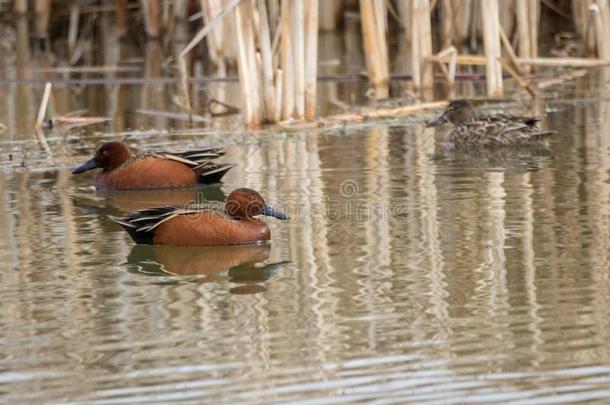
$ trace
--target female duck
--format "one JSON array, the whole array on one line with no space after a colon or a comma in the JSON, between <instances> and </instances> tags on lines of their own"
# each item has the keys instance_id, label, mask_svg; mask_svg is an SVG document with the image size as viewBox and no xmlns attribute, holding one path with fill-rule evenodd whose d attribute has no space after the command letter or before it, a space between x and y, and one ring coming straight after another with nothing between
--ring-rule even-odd
<instances>
[{"instance_id":1,"label":"female duck","mask_svg":"<svg viewBox=\"0 0 610 405\"><path fill-rule=\"evenodd\" d=\"M289 219L286 215L269 207L258 192L247 188L240 188L232 192L227 198L225 204L211 202L206 204L155 208L140 210L120 218L110 217L116 222L125 228L135 242L145 244L188 246L197 245L224 245L254 243L264 242L270 240L270 230L266 223L254 217L260 215L270 216L283 220Z\"/></svg>"},{"instance_id":2,"label":"female duck","mask_svg":"<svg viewBox=\"0 0 610 405\"><path fill-rule=\"evenodd\" d=\"M458 148L482 146L528 145L544 143L547 136L554 134L557 131L543 130L537 126L539 118L528 116L517 116L505 114L478 115L472 105L466 100L453 100L448 106L441 116L430 122L426 126L431 127L440 125L449 122L454 125L454 130L447 136L447 142L450 146Z\"/></svg>"},{"instance_id":3,"label":"female duck","mask_svg":"<svg viewBox=\"0 0 610 405\"><path fill-rule=\"evenodd\" d=\"M220 164L209 161L225 154L222 149L214 148L176 153L170 153L162 152L133 155L127 146L120 142L107 142L100 147L93 158L73 170L74 175L96 168L102 169L96 176L95 184L98 189L148 189L181 187L218 182L235 164Z\"/></svg>"}]
</instances>

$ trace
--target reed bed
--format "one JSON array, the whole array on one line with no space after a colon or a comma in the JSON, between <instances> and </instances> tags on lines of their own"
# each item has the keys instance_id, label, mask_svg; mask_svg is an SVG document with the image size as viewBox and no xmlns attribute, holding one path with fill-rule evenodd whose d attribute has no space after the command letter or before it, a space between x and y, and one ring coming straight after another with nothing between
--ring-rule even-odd
<instances>
[{"instance_id":1,"label":"reed bed","mask_svg":"<svg viewBox=\"0 0 610 405\"><path fill-rule=\"evenodd\" d=\"M151 38L161 38L167 46L177 31L176 24L190 20L191 39L169 63L181 78L176 104L189 116L198 117L210 112L193 110L191 76L202 77L201 69L194 71L196 58L212 66L217 78L225 77L237 70L241 93L239 110L249 127L291 120L317 121L318 49L319 31L342 29L342 16L359 15L362 39L361 49L373 98L383 99L391 95L389 83L394 75L410 76L411 88L424 101L424 93L435 86L435 77L443 78L447 88L452 89L463 65L472 65L467 71L484 73L488 97L502 97L505 91L505 78L510 77L527 94L534 96L538 93L529 76L533 71L551 68L592 68L610 65L610 0L575 0L558 3L538 0L192 0L119 0L88 3L36 0L31 3L15 0L11 8L15 14L33 13L36 35L41 38L47 38L50 25L62 20L59 16L67 15L69 20L68 47L74 54L83 24L81 15L88 13L113 13L117 35L138 34L132 22L139 22L140 32ZM574 31L572 43L549 55L540 55L541 19L554 15L565 20L563 25ZM409 51L400 64L392 63L391 38L402 30ZM392 71L394 65L404 70ZM556 77L574 77L561 74ZM433 31L441 34L433 37Z\"/></svg>"}]
</instances>

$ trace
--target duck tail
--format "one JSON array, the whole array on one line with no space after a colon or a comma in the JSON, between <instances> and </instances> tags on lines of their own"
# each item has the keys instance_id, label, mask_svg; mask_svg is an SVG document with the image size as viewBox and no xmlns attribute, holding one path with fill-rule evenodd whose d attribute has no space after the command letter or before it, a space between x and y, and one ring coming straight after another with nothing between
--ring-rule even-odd
<instances>
[{"instance_id":1,"label":"duck tail","mask_svg":"<svg viewBox=\"0 0 610 405\"><path fill-rule=\"evenodd\" d=\"M220 182L223 176L232 168L237 165L233 163L224 164L220 164L207 161L192 169L196 173L198 178L198 182L204 184L209 184L216 183Z\"/></svg>"},{"instance_id":2,"label":"duck tail","mask_svg":"<svg viewBox=\"0 0 610 405\"><path fill-rule=\"evenodd\" d=\"M142 244L153 244L154 232L143 231L139 231L137 226L131 223L129 216L123 217L117 217L109 215L108 214L108 218L123 227L127 232L135 243Z\"/></svg>"},{"instance_id":3,"label":"duck tail","mask_svg":"<svg viewBox=\"0 0 610 405\"><path fill-rule=\"evenodd\" d=\"M539 132L531 135L531 138L536 139L544 139L552 135L558 134L557 133L557 131L551 130L547 130Z\"/></svg>"}]
</instances>

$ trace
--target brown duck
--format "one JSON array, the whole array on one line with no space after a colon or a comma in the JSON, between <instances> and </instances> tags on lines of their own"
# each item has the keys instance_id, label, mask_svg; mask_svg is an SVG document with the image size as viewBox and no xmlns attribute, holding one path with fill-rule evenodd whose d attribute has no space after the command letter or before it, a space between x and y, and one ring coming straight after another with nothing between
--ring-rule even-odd
<instances>
[{"instance_id":1,"label":"brown duck","mask_svg":"<svg viewBox=\"0 0 610 405\"><path fill-rule=\"evenodd\" d=\"M447 146L455 148L482 147L493 147L513 145L540 145L545 143L548 136L556 133L556 131L544 130L538 126L539 118L534 116L518 116L500 113L488 115L478 115L471 103L466 100L453 100L439 117L427 123L427 127L438 126L448 122L455 127L447 137Z\"/></svg>"}]
</instances>

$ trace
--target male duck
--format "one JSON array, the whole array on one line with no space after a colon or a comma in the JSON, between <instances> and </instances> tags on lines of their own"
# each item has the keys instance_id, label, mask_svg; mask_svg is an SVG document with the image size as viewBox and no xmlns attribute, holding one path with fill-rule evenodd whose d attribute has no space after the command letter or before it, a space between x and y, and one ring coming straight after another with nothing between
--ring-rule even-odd
<instances>
[{"instance_id":1,"label":"male duck","mask_svg":"<svg viewBox=\"0 0 610 405\"><path fill-rule=\"evenodd\" d=\"M187 246L200 245L224 245L254 243L264 242L270 240L270 230L266 223L253 217L260 215L270 216L283 220L289 219L286 215L269 207L259 193L251 189L241 188L234 191L228 196L224 205L219 202L212 202L196 205L174 206L146 209L134 212L119 218L110 218L125 228L135 242L145 244Z\"/></svg>"},{"instance_id":2,"label":"male duck","mask_svg":"<svg viewBox=\"0 0 610 405\"><path fill-rule=\"evenodd\" d=\"M534 116L517 116L505 114L478 115L471 103L466 100L453 100L439 117L427 123L427 127L438 126L448 122L454 125L454 129L448 136L446 140L448 145L457 148L483 146L528 145L544 143L547 136L554 134L557 131L543 130L537 126L539 118Z\"/></svg>"},{"instance_id":3,"label":"male duck","mask_svg":"<svg viewBox=\"0 0 610 405\"><path fill-rule=\"evenodd\" d=\"M95 184L98 189L149 189L181 187L218 182L236 164L220 164L209 161L223 155L223 149L213 148L176 153L159 152L133 155L127 145L120 142L106 142L98 149L93 158L73 170L74 175L80 173L97 168L103 169L96 176Z\"/></svg>"}]
</instances>

